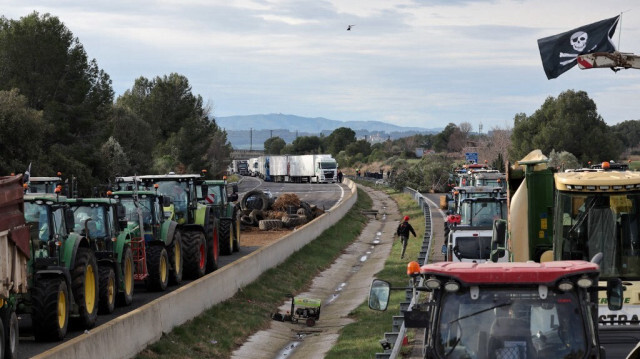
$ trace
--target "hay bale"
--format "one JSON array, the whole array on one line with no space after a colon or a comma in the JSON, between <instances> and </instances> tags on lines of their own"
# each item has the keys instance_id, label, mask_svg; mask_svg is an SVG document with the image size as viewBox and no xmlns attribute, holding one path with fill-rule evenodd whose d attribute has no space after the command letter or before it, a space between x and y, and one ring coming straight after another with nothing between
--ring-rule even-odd
<instances>
[{"instance_id":1,"label":"hay bale","mask_svg":"<svg viewBox=\"0 0 640 359\"><path fill-rule=\"evenodd\" d=\"M292 206L296 208L300 207L300 199L296 194L292 193L286 193L279 196L275 201L272 206L273 209L279 211L286 211L289 206Z\"/></svg>"}]
</instances>

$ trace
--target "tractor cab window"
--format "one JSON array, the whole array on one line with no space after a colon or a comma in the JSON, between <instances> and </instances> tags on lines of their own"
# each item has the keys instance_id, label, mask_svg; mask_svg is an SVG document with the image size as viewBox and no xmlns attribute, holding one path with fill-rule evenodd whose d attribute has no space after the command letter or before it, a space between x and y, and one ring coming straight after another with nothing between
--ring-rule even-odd
<instances>
[{"instance_id":1,"label":"tractor cab window","mask_svg":"<svg viewBox=\"0 0 640 359\"><path fill-rule=\"evenodd\" d=\"M59 235L64 236L67 234L64 217L64 209L63 207L59 207L52 212L52 215L53 225L55 229L54 234L58 234Z\"/></svg>"},{"instance_id":2,"label":"tractor cab window","mask_svg":"<svg viewBox=\"0 0 640 359\"><path fill-rule=\"evenodd\" d=\"M50 207L43 204L38 204L34 202L25 202L24 205L25 220L31 231L31 239L38 239L42 241L49 241L51 232L49 229L49 219Z\"/></svg>"},{"instance_id":3,"label":"tractor cab window","mask_svg":"<svg viewBox=\"0 0 640 359\"><path fill-rule=\"evenodd\" d=\"M597 193L589 194L579 193L559 192L555 210L554 229L554 239L555 257L565 259L578 259L589 260L599 252L603 253L603 257L600 267L602 278L620 277L631 280L640 278L640 194L608 193Z\"/></svg>"},{"instance_id":4,"label":"tractor cab window","mask_svg":"<svg viewBox=\"0 0 640 359\"><path fill-rule=\"evenodd\" d=\"M462 202L460 211L461 217L461 225L472 226L481 226L488 227L492 226L495 219L504 219L506 211L506 203L501 200L488 201L474 200L466 200Z\"/></svg>"},{"instance_id":5,"label":"tractor cab window","mask_svg":"<svg viewBox=\"0 0 640 359\"><path fill-rule=\"evenodd\" d=\"M585 318L589 319L588 315L583 313L575 292L562 292L549 288L547 298L541 299L537 286L529 288L493 288L481 287L479 299L472 299L469 291L464 289L453 293L443 293L443 305L437 322L436 351L444 358L582 358L586 353L587 346L585 332L588 328Z\"/></svg>"},{"instance_id":6,"label":"tractor cab window","mask_svg":"<svg viewBox=\"0 0 640 359\"><path fill-rule=\"evenodd\" d=\"M105 208L101 206L93 206L89 205L85 206L78 206L72 207L75 216L74 227L74 231L77 233L81 233L87 235L92 238L105 238L108 234L108 226L107 219L108 217L105 212ZM88 227L89 233L84 233Z\"/></svg>"},{"instance_id":7,"label":"tractor cab window","mask_svg":"<svg viewBox=\"0 0 640 359\"><path fill-rule=\"evenodd\" d=\"M121 198L121 203L124 207L126 211L126 216L127 220L138 223L139 222L138 211L139 208L142 215L143 224L143 228L147 229L151 227L153 217L151 200L148 198L140 198L137 205L133 198Z\"/></svg>"},{"instance_id":8,"label":"tractor cab window","mask_svg":"<svg viewBox=\"0 0 640 359\"><path fill-rule=\"evenodd\" d=\"M163 195L171 197L174 207L176 216L175 215L176 221L187 217L187 210L189 202L189 199L187 191L189 190L187 182L183 182L170 180L171 181L161 181L157 182L158 186L158 192Z\"/></svg>"}]
</instances>

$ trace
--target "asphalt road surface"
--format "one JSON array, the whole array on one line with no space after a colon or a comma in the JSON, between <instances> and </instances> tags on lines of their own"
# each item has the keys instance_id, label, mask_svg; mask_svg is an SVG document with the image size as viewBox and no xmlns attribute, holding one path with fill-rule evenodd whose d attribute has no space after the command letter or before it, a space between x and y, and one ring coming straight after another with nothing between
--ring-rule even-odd
<instances>
[{"instance_id":1,"label":"asphalt road surface","mask_svg":"<svg viewBox=\"0 0 640 359\"><path fill-rule=\"evenodd\" d=\"M348 188L342 184L291 184L264 182L258 178L244 177L239 184L239 199L242 199L243 194L254 189L260 189L275 196L285 193L296 193L302 200L327 210L342 200L345 192ZM43 352L71 339L83 334L84 330L76 328L70 320L68 334L63 342L49 342L41 343L35 341L31 333L31 320L28 314L19 316L20 331L19 358L29 358ZM134 292L132 305L125 307L117 307L113 313L108 315L99 315L97 325L98 326L154 300L180 287L178 286L169 286L166 292L147 292L143 284L136 284ZM259 247L241 247L240 251L232 255L219 257L219 267L224 266L254 251ZM182 285L187 284L191 280L184 280Z\"/></svg>"}]
</instances>

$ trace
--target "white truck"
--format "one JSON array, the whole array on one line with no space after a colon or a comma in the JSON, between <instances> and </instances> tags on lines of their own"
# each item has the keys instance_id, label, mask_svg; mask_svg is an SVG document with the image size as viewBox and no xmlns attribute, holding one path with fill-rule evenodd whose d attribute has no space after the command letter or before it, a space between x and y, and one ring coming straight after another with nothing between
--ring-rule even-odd
<instances>
[{"instance_id":1,"label":"white truck","mask_svg":"<svg viewBox=\"0 0 640 359\"><path fill-rule=\"evenodd\" d=\"M249 175L253 177L259 176L258 175L258 162L259 158L257 157L253 158L251 158L248 160L249 170Z\"/></svg>"},{"instance_id":2,"label":"white truck","mask_svg":"<svg viewBox=\"0 0 640 359\"><path fill-rule=\"evenodd\" d=\"M329 154L321 154L319 155L291 155L269 156L261 156L266 158L258 161L259 163L258 167L264 171L262 178L268 181L280 182L307 183L335 183L337 180L337 162Z\"/></svg>"}]
</instances>

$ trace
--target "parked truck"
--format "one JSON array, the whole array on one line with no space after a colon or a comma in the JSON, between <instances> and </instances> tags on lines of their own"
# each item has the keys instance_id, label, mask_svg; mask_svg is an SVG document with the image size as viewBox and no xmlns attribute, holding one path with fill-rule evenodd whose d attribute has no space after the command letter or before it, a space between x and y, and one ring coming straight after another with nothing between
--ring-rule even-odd
<instances>
[{"instance_id":1,"label":"parked truck","mask_svg":"<svg viewBox=\"0 0 640 359\"><path fill-rule=\"evenodd\" d=\"M423 345L423 358L476 358L480 359L513 358L605 358L605 350L601 345L597 329L597 316L594 310L598 289L598 264L584 261L560 261L551 263L464 263L440 262L421 266L416 262L409 263L407 272L412 278L414 298L412 309L404 312L404 325L408 328L424 328ZM377 279L372 282L369 298L369 308L376 310L385 310L388 305L391 285L387 282ZM622 286L619 279L608 281L606 289L609 308L618 309L622 306ZM426 297L415 295L426 291Z\"/></svg>"},{"instance_id":2,"label":"parked truck","mask_svg":"<svg viewBox=\"0 0 640 359\"><path fill-rule=\"evenodd\" d=\"M28 291L28 261L31 256L29 244L29 228L25 225L23 196L22 175L16 176L0 177L0 335L0 355L4 358L17 358L19 330L18 319L16 312L18 304L26 298Z\"/></svg>"},{"instance_id":3,"label":"parked truck","mask_svg":"<svg viewBox=\"0 0 640 359\"><path fill-rule=\"evenodd\" d=\"M276 155L262 156L258 158L258 170L261 177L267 181L282 182L305 183L333 183L337 182L337 162L329 154L319 154L317 155Z\"/></svg>"}]
</instances>

